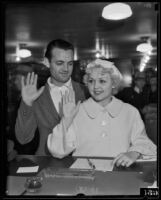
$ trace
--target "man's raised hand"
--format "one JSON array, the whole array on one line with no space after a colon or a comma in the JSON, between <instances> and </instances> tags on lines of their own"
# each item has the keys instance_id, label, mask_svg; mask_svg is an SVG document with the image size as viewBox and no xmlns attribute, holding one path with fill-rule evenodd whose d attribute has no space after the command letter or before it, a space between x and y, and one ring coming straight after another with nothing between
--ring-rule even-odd
<instances>
[{"instance_id":1,"label":"man's raised hand","mask_svg":"<svg viewBox=\"0 0 161 200\"><path fill-rule=\"evenodd\" d=\"M27 74L26 82L24 76L22 76L21 81L21 87L22 85L21 93L23 101L29 106L32 106L33 102L41 95L44 89L44 86L42 86L38 91L37 86L37 80L38 76L34 74L34 72L30 73Z\"/></svg>"}]
</instances>

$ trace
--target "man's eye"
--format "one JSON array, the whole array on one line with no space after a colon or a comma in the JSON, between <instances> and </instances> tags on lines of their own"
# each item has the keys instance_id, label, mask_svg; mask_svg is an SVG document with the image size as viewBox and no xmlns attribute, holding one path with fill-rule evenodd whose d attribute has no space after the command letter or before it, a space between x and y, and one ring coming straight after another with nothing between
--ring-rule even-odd
<instances>
[{"instance_id":1,"label":"man's eye","mask_svg":"<svg viewBox=\"0 0 161 200\"><path fill-rule=\"evenodd\" d=\"M62 63L64 62L58 62L55 64L60 65L64 64Z\"/></svg>"},{"instance_id":2,"label":"man's eye","mask_svg":"<svg viewBox=\"0 0 161 200\"><path fill-rule=\"evenodd\" d=\"M70 61L69 66L72 66L73 64L73 62L71 62Z\"/></svg>"}]
</instances>

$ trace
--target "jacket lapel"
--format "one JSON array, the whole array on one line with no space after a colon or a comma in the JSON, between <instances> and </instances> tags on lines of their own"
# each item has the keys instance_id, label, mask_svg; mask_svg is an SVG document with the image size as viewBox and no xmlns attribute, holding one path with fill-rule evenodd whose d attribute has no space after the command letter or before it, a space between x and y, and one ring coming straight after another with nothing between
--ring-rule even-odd
<instances>
[{"instance_id":1,"label":"jacket lapel","mask_svg":"<svg viewBox=\"0 0 161 200\"><path fill-rule=\"evenodd\" d=\"M45 87L45 91L44 91L47 103L48 104L46 104L48 109L49 109L52 114L52 116L53 116L57 119L55 120L60 120L60 117L56 109L51 97L49 89L49 85L46 83Z\"/></svg>"}]
</instances>

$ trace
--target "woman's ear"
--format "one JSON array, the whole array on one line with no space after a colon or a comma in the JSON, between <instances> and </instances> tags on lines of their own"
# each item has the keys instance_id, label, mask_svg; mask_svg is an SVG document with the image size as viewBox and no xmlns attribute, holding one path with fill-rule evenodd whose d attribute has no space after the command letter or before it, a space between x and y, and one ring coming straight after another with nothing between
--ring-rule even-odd
<instances>
[{"instance_id":1,"label":"woman's ear","mask_svg":"<svg viewBox=\"0 0 161 200\"><path fill-rule=\"evenodd\" d=\"M115 80L113 78L112 83L112 88L113 90L116 86Z\"/></svg>"}]
</instances>

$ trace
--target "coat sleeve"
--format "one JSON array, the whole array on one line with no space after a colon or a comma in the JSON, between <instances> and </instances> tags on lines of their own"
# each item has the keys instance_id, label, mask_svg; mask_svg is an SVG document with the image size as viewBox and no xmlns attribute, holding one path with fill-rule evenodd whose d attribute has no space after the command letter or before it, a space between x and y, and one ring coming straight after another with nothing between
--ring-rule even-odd
<instances>
[{"instance_id":1,"label":"coat sleeve","mask_svg":"<svg viewBox=\"0 0 161 200\"><path fill-rule=\"evenodd\" d=\"M63 117L59 124L55 127L54 127L52 132L48 137L47 144L49 151L53 156L58 158L62 158L68 155L76 149L76 137L75 133L77 130L75 122L75 119L67 130L65 126L65 120Z\"/></svg>"},{"instance_id":2,"label":"coat sleeve","mask_svg":"<svg viewBox=\"0 0 161 200\"><path fill-rule=\"evenodd\" d=\"M37 125L33 110L33 106L31 107L27 105L21 100L20 106L19 108L17 117L15 127L15 132L17 140L22 144L25 144L29 142L33 139Z\"/></svg>"},{"instance_id":3,"label":"coat sleeve","mask_svg":"<svg viewBox=\"0 0 161 200\"><path fill-rule=\"evenodd\" d=\"M131 145L128 151L135 151L140 153L142 158L145 159L149 159L153 157L156 157L157 152L156 151L156 146L148 137L146 133L144 124L138 111L136 110L134 121L132 128L131 139Z\"/></svg>"}]
</instances>

